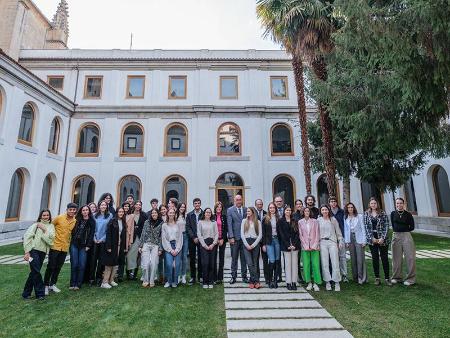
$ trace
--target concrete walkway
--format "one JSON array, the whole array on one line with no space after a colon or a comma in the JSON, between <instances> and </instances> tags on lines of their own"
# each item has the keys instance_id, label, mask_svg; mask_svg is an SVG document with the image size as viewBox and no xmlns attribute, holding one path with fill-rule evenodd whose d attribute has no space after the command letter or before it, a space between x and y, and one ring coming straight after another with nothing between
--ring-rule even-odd
<instances>
[{"instance_id":1,"label":"concrete walkway","mask_svg":"<svg viewBox=\"0 0 450 338\"><path fill-rule=\"evenodd\" d=\"M290 291L285 288L285 282L279 284L279 289L270 289L265 286L259 290L249 289L248 284L243 284L240 276L237 283L230 285L228 282L231 277L231 259L229 255L229 250L226 250L227 255L225 263L224 283L225 303L228 338L262 337L278 337L282 338L297 337L346 338L353 336L343 328L305 289L299 287L297 291Z\"/></svg>"}]
</instances>

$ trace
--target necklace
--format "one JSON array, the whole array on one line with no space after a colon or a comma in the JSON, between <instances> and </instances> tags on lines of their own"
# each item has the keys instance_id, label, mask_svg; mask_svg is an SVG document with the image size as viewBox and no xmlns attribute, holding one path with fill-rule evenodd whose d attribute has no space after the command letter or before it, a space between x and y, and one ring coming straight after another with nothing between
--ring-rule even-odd
<instances>
[{"instance_id":1,"label":"necklace","mask_svg":"<svg viewBox=\"0 0 450 338\"><path fill-rule=\"evenodd\" d=\"M399 216L399 218L401 218L405 211L404 209L402 212L401 212L397 210L397 212Z\"/></svg>"}]
</instances>

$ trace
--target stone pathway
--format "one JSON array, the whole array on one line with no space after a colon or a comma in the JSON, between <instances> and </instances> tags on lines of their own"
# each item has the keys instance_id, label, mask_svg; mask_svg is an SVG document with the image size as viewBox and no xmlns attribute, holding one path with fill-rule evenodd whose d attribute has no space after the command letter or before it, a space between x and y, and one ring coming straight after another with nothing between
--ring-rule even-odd
<instances>
[{"instance_id":1,"label":"stone pathway","mask_svg":"<svg viewBox=\"0 0 450 338\"><path fill-rule=\"evenodd\" d=\"M285 282L279 284L279 289L270 289L265 286L259 290L249 289L248 284L243 283L239 276L237 283L231 285L227 282L231 277L230 265L231 259L227 249L224 277L225 282L224 286L227 327L228 338L265 337L278 337L282 338L297 337L346 338L353 336L343 328L304 288L299 287L297 291L290 291L285 288Z\"/></svg>"},{"instance_id":2,"label":"stone pathway","mask_svg":"<svg viewBox=\"0 0 450 338\"><path fill-rule=\"evenodd\" d=\"M0 265L11 264L27 264L27 262L23 260L23 255L1 255L0 258ZM68 254L65 260L65 263L70 263L70 258ZM45 261L44 259L44 264L47 263L48 259L48 257L46 257Z\"/></svg>"}]
</instances>

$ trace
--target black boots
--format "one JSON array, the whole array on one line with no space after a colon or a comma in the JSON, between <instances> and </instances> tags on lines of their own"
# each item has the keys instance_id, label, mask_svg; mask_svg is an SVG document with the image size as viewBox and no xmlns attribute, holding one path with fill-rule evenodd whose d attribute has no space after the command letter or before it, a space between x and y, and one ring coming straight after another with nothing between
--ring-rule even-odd
<instances>
[{"instance_id":1,"label":"black boots","mask_svg":"<svg viewBox=\"0 0 450 338\"><path fill-rule=\"evenodd\" d=\"M266 279L266 283L269 287L270 288L274 288L273 280L272 278L273 274L273 270L274 264L269 262L267 266Z\"/></svg>"},{"instance_id":2,"label":"black boots","mask_svg":"<svg viewBox=\"0 0 450 338\"><path fill-rule=\"evenodd\" d=\"M272 277L274 288L278 288L278 279L279 271L278 273L279 266L281 266L279 259L277 262L276 260L274 264L273 265L273 279Z\"/></svg>"},{"instance_id":3,"label":"black boots","mask_svg":"<svg viewBox=\"0 0 450 338\"><path fill-rule=\"evenodd\" d=\"M276 268L276 272L274 278L275 280L276 278L277 282L282 282L282 269L281 260L276 260L278 261L275 261Z\"/></svg>"}]
</instances>

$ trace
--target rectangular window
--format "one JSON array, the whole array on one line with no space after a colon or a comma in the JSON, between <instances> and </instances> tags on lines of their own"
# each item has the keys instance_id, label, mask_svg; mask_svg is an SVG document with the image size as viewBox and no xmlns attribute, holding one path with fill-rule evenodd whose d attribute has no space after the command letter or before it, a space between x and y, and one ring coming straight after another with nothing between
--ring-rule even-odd
<instances>
[{"instance_id":1,"label":"rectangular window","mask_svg":"<svg viewBox=\"0 0 450 338\"><path fill-rule=\"evenodd\" d=\"M102 88L103 76L87 76L85 81L85 85L84 98L89 99L100 99L102 94Z\"/></svg>"},{"instance_id":2,"label":"rectangular window","mask_svg":"<svg viewBox=\"0 0 450 338\"><path fill-rule=\"evenodd\" d=\"M144 98L145 84L145 76L128 76L127 81L127 98Z\"/></svg>"},{"instance_id":3,"label":"rectangular window","mask_svg":"<svg viewBox=\"0 0 450 338\"><path fill-rule=\"evenodd\" d=\"M186 99L187 93L187 77L185 76L169 76L169 89L168 98L171 99Z\"/></svg>"},{"instance_id":4,"label":"rectangular window","mask_svg":"<svg viewBox=\"0 0 450 338\"><path fill-rule=\"evenodd\" d=\"M221 76L220 79L220 98L223 99L237 99L238 97L238 80L237 76Z\"/></svg>"},{"instance_id":5,"label":"rectangular window","mask_svg":"<svg viewBox=\"0 0 450 338\"><path fill-rule=\"evenodd\" d=\"M271 97L273 99L288 99L288 84L287 77L285 76L272 76L270 77Z\"/></svg>"},{"instance_id":6,"label":"rectangular window","mask_svg":"<svg viewBox=\"0 0 450 338\"><path fill-rule=\"evenodd\" d=\"M57 90L63 90L64 80L64 76L48 76L47 79L47 83L52 87Z\"/></svg>"}]
</instances>

